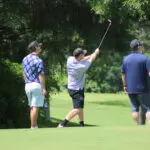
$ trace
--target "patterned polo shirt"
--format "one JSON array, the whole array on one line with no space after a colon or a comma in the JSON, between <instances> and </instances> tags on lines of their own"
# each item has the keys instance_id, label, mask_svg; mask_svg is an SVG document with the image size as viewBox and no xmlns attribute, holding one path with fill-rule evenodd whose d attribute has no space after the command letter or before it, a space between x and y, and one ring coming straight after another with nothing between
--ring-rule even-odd
<instances>
[{"instance_id":1,"label":"patterned polo shirt","mask_svg":"<svg viewBox=\"0 0 150 150\"><path fill-rule=\"evenodd\" d=\"M22 65L25 75L25 83L29 83L34 82L40 83L40 81L38 75L40 74L44 74L44 65L42 60L38 55L34 54L30 53L32 54L29 54L25 57L23 58Z\"/></svg>"}]
</instances>

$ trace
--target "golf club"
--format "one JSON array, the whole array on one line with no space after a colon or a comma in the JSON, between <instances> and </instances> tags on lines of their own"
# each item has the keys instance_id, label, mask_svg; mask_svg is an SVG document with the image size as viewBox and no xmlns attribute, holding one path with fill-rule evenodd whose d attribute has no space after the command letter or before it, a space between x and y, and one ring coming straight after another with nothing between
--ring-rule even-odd
<instances>
[{"instance_id":1,"label":"golf club","mask_svg":"<svg viewBox=\"0 0 150 150\"><path fill-rule=\"evenodd\" d=\"M110 21L112 20L108 19L109 24L102 38L102 40L101 40L99 45L98 48L100 48L100 46L101 46L104 39L110 27L112 22Z\"/></svg>"}]
</instances>

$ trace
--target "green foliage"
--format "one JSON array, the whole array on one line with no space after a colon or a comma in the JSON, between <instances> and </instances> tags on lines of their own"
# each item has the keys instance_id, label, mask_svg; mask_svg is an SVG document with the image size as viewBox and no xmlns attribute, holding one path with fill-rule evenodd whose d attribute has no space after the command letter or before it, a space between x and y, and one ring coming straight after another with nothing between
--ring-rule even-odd
<instances>
[{"instance_id":1,"label":"green foliage","mask_svg":"<svg viewBox=\"0 0 150 150\"><path fill-rule=\"evenodd\" d=\"M92 9L95 13L100 15L100 19L99 20L100 22L105 23L108 18L112 20L112 25L109 37L111 36L111 37L108 43L114 48L121 52L122 51L127 49L128 43L130 41L134 38L142 39L148 45L149 38L147 38L149 35L149 23L150 15L149 11L150 7L150 1L148 0L100 0L102 1L96 0L89 0L90 6L91 4Z\"/></svg>"},{"instance_id":2,"label":"green foliage","mask_svg":"<svg viewBox=\"0 0 150 150\"><path fill-rule=\"evenodd\" d=\"M110 93L114 93L122 90L122 87L120 73L120 68L122 61L122 57L124 56L120 56L119 53L112 53L107 55L104 55L100 56L97 60L91 67L88 73L87 74L87 80L88 85L86 88L87 91L93 92Z\"/></svg>"},{"instance_id":3,"label":"green foliage","mask_svg":"<svg viewBox=\"0 0 150 150\"><path fill-rule=\"evenodd\" d=\"M98 93L100 91L99 86L98 86L96 81L90 80L89 79L86 83L85 87L85 91L90 93L93 92Z\"/></svg>"},{"instance_id":4,"label":"green foliage","mask_svg":"<svg viewBox=\"0 0 150 150\"><path fill-rule=\"evenodd\" d=\"M115 0L100 0L102 1L96 0L89 0L90 5L92 6L92 10L94 10L96 14L100 14L103 19L101 20L104 20L108 18L114 18L119 16L118 21L122 21L121 20L126 18L127 16L129 20L130 19L133 18L138 20L139 21L143 21L143 19L148 19L149 15L147 12L149 7L150 1L148 0Z\"/></svg>"},{"instance_id":5,"label":"green foliage","mask_svg":"<svg viewBox=\"0 0 150 150\"><path fill-rule=\"evenodd\" d=\"M22 77L22 71L21 66L16 63L13 63L7 60L0 59L0 69L1 67L0 74L0 80L1 84L0 91L0 105L3 107L0 107L0 127L3 128L8 128L23 127L27 127L29 122L28 119L27 111L28 111L27 107L27 103L24 91L24 83Z\"/></svg>"}]
</instances>

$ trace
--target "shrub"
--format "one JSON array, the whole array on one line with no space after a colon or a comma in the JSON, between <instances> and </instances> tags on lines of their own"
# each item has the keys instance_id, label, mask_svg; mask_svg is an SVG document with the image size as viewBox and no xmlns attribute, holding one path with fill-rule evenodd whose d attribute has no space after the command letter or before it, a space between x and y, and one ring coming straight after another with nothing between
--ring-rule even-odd
<instances>
[{"instance_id":1,"label":"shrub","mask_svg":"<svg viewBox=\"0 0 150 150\"><path fill-rule=\"evenodd\" d=\"M26 99L24 91L24 82L22 76L22 70L21 65L17 64L18 63L13 63L7 60L2 60L1 58L0 63L0 84L1 82L0 91L0 127L3 128L14 128L27 127L29 123L28 118L28 108Z\"/></svg>"}]
</instances>

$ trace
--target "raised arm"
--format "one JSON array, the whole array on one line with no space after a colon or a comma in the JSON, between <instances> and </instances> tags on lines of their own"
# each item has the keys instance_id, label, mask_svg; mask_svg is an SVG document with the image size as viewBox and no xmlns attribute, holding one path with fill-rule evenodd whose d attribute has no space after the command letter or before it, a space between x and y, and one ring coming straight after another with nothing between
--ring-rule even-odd
<instances>
[{"instance_id":1,"label":"raised arm","mask_svg":"<svg viewBox=\"0 0 150 150\"><path fill-rule=\"evenodd\" d=\"M92 62L95 61L95 60L98 55L100 51L98 47L90 56L88 60Z\"/></svg>"},{"instance_id":2,"label":"raised arm","mask_svg":"<svg viewBox=\"0 0 150 150\"><path fill-rule=\"evenodd\" d=\"M91 62L95 61L96 58L100 51L98 48L90 55L86 56L82 59L82 61L86 61L89 60Z\"/></svg>"}]
</instances>

